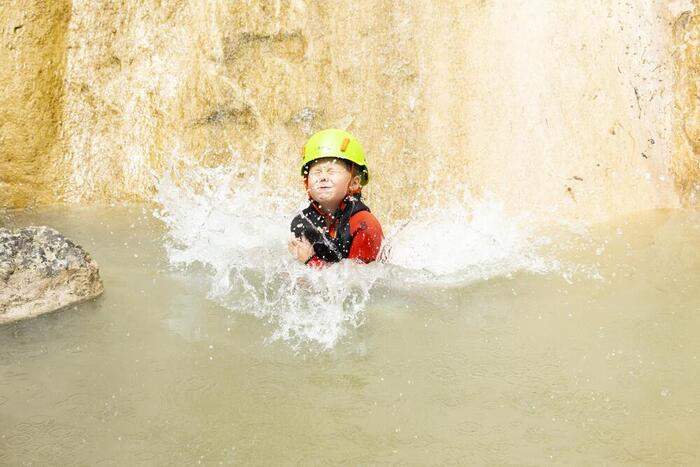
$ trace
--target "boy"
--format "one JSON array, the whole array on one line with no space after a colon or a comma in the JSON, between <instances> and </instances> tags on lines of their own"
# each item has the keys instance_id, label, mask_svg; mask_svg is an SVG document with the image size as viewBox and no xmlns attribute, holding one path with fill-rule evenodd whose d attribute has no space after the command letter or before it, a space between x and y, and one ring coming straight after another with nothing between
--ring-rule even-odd
<instances>
[{"instance_id":1,"label":"boy","mask_svg":"<svg viewBox=\"0 0 700 467\"><path fill-rule=\"evenodd\" d=\"M359 142L349 133L338 129L326 129L312 135L302 149L303 160L301 169L310 205L294 218L291 224L293 234L288 243L290 253L300 261L317 268L347 258L368 263L376 260L383 238L381 226L376 218L361 200L361 189L368 181L369 177L363 149Z\"/></svg>"}]
</instances>

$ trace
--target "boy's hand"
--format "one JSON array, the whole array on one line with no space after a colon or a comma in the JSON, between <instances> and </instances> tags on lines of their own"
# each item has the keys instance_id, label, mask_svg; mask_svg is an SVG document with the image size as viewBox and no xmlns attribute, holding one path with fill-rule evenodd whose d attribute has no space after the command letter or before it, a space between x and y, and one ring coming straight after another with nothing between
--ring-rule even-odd
<instances>
[{"instance_id":1,"label":"boy's hand","mask_svg":"<svg viewBox=\"0 0 700 467\"><path fill-rule=\"evenodd\" d=\"M298 260L305 263L315 254L312 244L305 237L297 238L294 236L290 236L288 243L288 249L291 254Z\"/></svg>"}]
</instances>

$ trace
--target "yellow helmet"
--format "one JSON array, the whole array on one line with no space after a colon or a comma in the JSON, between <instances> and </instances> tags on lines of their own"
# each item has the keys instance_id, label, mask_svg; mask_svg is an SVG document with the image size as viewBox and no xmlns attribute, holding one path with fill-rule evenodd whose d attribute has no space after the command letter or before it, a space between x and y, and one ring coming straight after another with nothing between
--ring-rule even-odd
<instances>
[{"instance_id":1,"label":"yellow helmet","mask_svg":"<svg viewBox=\"0 0 700 467\"><path fill-rule=\"evenodd\" d=\"M307 176L307 167L309 163L317 159L330 157L342 159L350 161L356 164L360 169L360 185L367 185L369 177L364 150L358 140L352 135L344 130L334 129L325 129L316 133L309 138L302 149L302 159L301 172L302 176Z\"/></svg>"}]
</instances>

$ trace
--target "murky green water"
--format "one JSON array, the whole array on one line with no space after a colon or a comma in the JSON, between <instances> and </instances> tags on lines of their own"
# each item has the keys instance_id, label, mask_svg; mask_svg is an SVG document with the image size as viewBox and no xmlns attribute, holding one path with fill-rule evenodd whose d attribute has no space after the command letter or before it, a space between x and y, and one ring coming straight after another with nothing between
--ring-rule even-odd
<instances>
[{"instance_id":1,"label":"murky green water","mask_svg":"<svg viewBox=\"0 0 700 467\"><path fill-rule=\"evenodd\" d=\"M264 321L223 308L206 298L208 287L204 273L173 271L167 266L161 240L162 227L140 208L56 209L14 215L11 224L47 223L67 233L91 252L100 265L106 292L99 300L62 312L0 328L0 465L386 465L650 465L694 465L700 463L700 361L700 216L687 213L655 211L591 230L589 247L569 251L567 260L597 268L603 280L575 276L571 284L559 275L518 274L457 288L421 290L374 289L363 326L352 330L333 350L323 353L295 351L284 341L267 342L272 330Z\"/></svg>"}]
</instances>

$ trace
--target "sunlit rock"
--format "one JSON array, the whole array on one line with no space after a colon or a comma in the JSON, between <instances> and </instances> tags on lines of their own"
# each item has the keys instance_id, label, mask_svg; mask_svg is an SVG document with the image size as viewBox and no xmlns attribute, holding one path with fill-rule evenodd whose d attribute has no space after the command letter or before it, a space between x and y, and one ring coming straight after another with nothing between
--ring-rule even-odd
<instances>
[{"instance_id":1,"label":"sunlit rock","mask_svg":"<svg viewBox=\"0 0 700 467\"><path fill-rule=\"evenodd\" d=\"M285 1L73 1L69 0L0 2L0 162L0 206L17 208L61 202L151 201L163 173L187 157L204 167L231 167L272 187L299 188L298 153L308 135L325 127L347 128L363 142L374 177L365 194L383 221L409 218L413 206L449 204L451 195L462 188L502 201L508 213L528 214L544 220L597 222L640 210L700 205L700 112L697 77L700 0L577 2L528 1L518 2L435 0L392 2L341 0L335 2Z\"/></svg>"},{"instance_id":2,"label":"sunlit rock","mask_svg":"<svg viewBox=\"0 0 700 467\"><path fill-rule=\"evenodd\" d=\"M33 226L15 230L0 228L0 324L6 323L36 316L63 308L98 296L104 291L97 264L84 249L54 229L44 226Z\"/></svg>"}]
</instances>

